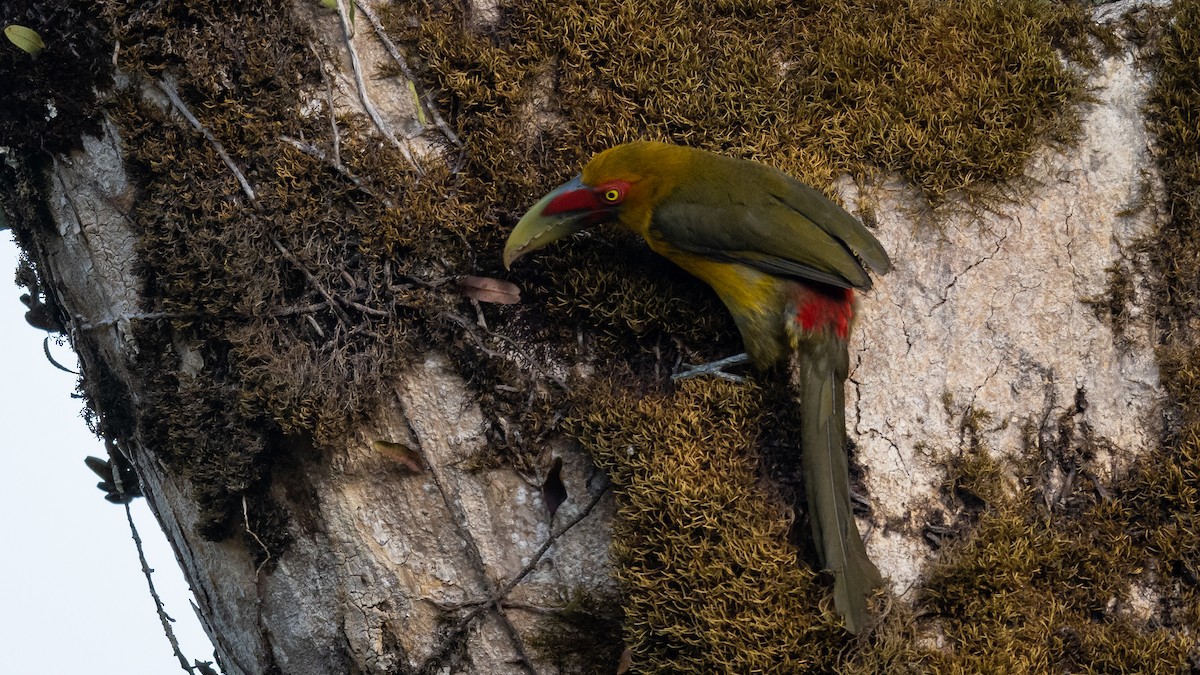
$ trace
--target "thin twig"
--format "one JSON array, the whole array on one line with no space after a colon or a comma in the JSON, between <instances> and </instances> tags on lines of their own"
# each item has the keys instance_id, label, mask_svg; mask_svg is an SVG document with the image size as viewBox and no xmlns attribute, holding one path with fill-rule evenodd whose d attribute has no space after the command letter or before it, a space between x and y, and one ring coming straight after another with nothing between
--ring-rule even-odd
<instances>
[{"instance_id":1,"label":"thin twig","mask_svg":"<svg viewBox=\"0 0 1200 675\"><path fill-rule=\"evenodd\" d=\"M502 354L485 346L484 341L476 332L476 326L466 318L456 313L449 311L443 311L440 315L464 329L464 333L472 340L477 348L485 354L494 358L503 358Z\"/></svg>"},{"instance_id":2,"label":"thin twig","mask_svg":"<svg viewBox=\"0 0 1200 675\"><path fill-rule=\"evenodd\" d=\"M314 275L303 266L300 261L272 234L269 238L271 242L290 263L304 275L306 279L323 297L338 317L348 325L352 323L349 318L335 300L333 295L327 290Z\"/></svg>"},{"instance_id":3,"label":"thin twig","mask_svg":"<svg viewBox=\"0 0 1200 675\"><path fill-rule=\"evenodd\" d=\"M596 494L580 513L574 518L566 523L556 532L552 533L533 556L528 564L512 579L500 588L487 602L469 613L458 622L460 627L464 627L476 616L490 606L497 605L526 577L535 569L545 554L554 543L584 519L589 516L599 502L608 491L610 487L606 487Z\"/></svg>"},{"instance_id":4,"label":"thin twig","mask_svg":"<svg viewBox=\"0 0 1200 675\"><path fill-rule=\"evenodd\" d=\"M310 326L319 337L323 339L325 338L324 332L313 316L309 315L305 317Z\"/></svg>"},{"instance_id":5,"label":"thin twig","mask_svg":"<svg viewBox=\"0 0 1200 675\"><path fill-rule=\"evenodd\" d=\"M255 573L255 580L257 584L262 568L272 559L272 555L269 549L253 530L250 525L248 517L248 507L246 498L243 494L242 499L242 503L245 529L255 541L262 549L266 555L256 568Z\"/></svg>"},{"instance_id":6,"label":"thin twig","mask_svg":"<svg viewBox=\"0 0 1200 675\"><path fill-rule=\"evenodd\" d=\"M346 304L366 314L384 318L385 318L391 315L386 311L373 308L352 300L345 300Z\"/></svg>"},{"instance_id":7,"label":"thin twig","mask_svg":"<svg viewBox=\"0 0 1200 675\"><path fill-rule=\"evenodd\" d=\"M248 197L252 205L258 208L255 192L243 174L225 150L222 145L208 129L204 127L185 105L168 77L165 76L158 81L158 86L167 96L178 111L213 145L215 150L235 176L244 192Z\"/></svg>"},{"instance_id":8,"label":"thin twig","mask_svg":"<svg viewBox=\"0 0 1200 675\"><path fill-rule=\"evenodd\" d=\"M327 164L352 183L363 193L378 200L388 208L394 208L394 204L389 198L378 195L370 188L366 186L365 182L343 165L337 158L337 138L334 145L335 157L331 160L323 150L311 144L305 143L289 136L281 136L280 138L302 152Z\"/></svg>"},{"instance_id":9,"label":"thin twig","mask_svg":"<svg viewBox=\"0 0 1200 675\"><path fill-rule=\"evenodd\" d=\"M286 307L260 314L242 314L230 312L209 313L205 312L169 312L165 311L157 312L132 313L91 323L79 323L79 329L87 331L112 326L122 321L147 320L209 320L232 319L246 319L262 317L284 317L302 314L310 314L330 306L328 302L319 302L307 305Z\"/></svg>"},{"instance_id":10,"label":"thin twig","mask_svg":"<svg viewBox=\"0 0 1200 675\"><path fill-rule=\"evenodd\" d=\"M367 3L356 0L356 4L360 11L368 18L381 42L397 64L406 79L416 85L417 80L397 47L387 35L380 20ZM418 96L417 105L425 108L437 127L450 142L457 147L461 147L462 143L455 133L451 130L434 105L424 103L424 97Z\"/></svg>"},{"instance_id":11,"label":"thin twig","mask_svg":"<svg viewBox=\"0 0 1200 675\"><path fill-rule=\"evenodd\" d=\"M465 545L467 554L479 576L479 582L490 597L497 597L494 582L487 571L487 565L470 529L466 515L459 500L450 495L434 463L425 456L425 464L430 467L429 475L452 517L451 521ZM495 606L498 618L509 637L520 664L529 673L536 675L536 671L526 650L521 635L509 618L498 605L492 603L488 606ZM432 663L445 656L445 649L456 642L467 624L465 621L460 623L455 635L445 640L440 650L426 659L426 663ZM414 439L421 439L415 430L411 430Z\"/></svg>"},{"instance_id":12,"label":"thin twig","mask_svg":"<svg viewBox=\"0 0 1200 675\"><path fill-rule=\"evenodd\" d=\"M184 671L194 675L195 671L183 654L177 639L170 624L174 621L166 612L162 601L156 590L152 577L153 571L149 566L145 556L143 544L133 519L129 503L125 503L124 506L128 522L142 568L145 577L161 623L175 655Z\"/></svg>"},{"instance_id":13,"label":"thin twig","mask_svg":"<svg viewBox=\"0 0 1200 675\"><path fill-rule=\"evenodd\" d=\"M362 71L360 60L353 42L353 36L350 23L347 17L343 0L337 0L339 20L342 26L343 37L348 51L361 104L376 127L385 138L396 147L418 175L423 175L423 171L417 163L406 143L402 143L392 132L380 115L367 93Z\"/></svg>"},{"instance_id":14,"label":"thin twig","mask_svg":"<svg viewBox=\"0 0 1200 675\"><path fill-rule=\"evenodd\" d=\"M336 111L333 96L333 85L332 78L327 71L327 65L321 56L313 42L309 40L308 45L318 62L322 78L326 86L327 102L332 136L334 164L341 166L340 155L340 134L336 116Z\"/></svg>"}]
</instances>

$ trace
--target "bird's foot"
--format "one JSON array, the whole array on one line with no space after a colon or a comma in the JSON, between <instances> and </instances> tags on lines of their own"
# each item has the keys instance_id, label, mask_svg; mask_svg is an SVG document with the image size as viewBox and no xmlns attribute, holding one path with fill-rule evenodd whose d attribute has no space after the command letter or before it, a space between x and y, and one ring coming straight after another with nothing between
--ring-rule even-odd
<instances>
[{"instance_id":1,"label":"bird's foot","mask_svg":"<svg viewBox=\"0 0 1200 675\"><path fill-rule=\"evenodd\" d=\"M702 375L709 375L737 382L743 382L745 378L731 373L725 372L723 368L742 365L749 363L749 357L746 352L701 365L692 365L688 364L686 369L671 375L672 381L678 381Z\"/></svg>"}]
</instances>

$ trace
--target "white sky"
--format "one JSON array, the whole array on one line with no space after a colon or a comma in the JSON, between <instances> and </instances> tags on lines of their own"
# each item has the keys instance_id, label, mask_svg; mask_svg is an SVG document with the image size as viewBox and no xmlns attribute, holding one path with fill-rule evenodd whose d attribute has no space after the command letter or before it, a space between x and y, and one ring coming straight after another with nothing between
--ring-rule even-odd
<instances>
[{"instance_id":1,"label":"white sky","mask_svg":"<svg viewBox=\"0 0 1200 675\"><path fill-rule=\"evenodd\" d=\"M72 398L77 378L50 365L43 353L44 332L27 325L19 297L24 291L13 283L18 253L9 231L0 231L0 386L0 513L4 514L3 543L0 552L0 641L4 673L11 675L72 675L84 673L121 673L125 675L157 675L182 671L164 634L137 557L123 507L106 502L95 486L99 479L82 462L86 455L108 458L103 444L89 432L81 415L82 401ZM191 596L171 550L143 498L133 502L134 517L151 567L155 569L154 582L188 661L213 661L212 648L189 604ZM52 344L52 354L66 367L77 365L71 348Z\"/></svg>"}]
</instances>

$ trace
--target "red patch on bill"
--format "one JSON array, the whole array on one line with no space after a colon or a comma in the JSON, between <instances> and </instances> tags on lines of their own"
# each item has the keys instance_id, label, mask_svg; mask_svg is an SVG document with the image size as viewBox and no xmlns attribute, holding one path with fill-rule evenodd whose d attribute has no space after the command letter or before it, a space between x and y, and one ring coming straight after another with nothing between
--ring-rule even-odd
<instances>
[{"instance_id":1,"label":"red patch on bill","mask_svg":"<svg viewBox=\"0 0 1200 675\"><path fill-rule=\"evenodd\" d=\"M540 215L547 216L578 211L588 211L597 209L602 206L596 196L590 188L581 188L562 193L548 203Z\"/></svg>"}]
</instances>

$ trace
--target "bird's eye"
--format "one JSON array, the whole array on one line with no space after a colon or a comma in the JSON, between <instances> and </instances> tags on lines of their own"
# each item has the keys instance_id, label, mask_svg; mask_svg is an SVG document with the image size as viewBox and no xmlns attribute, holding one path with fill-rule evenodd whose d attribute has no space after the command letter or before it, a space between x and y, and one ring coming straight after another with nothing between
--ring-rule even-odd
<instances>
[{"instance_id":1,"label":"bird's eye","mask_svg":"<svg viewBox=\"0 0 1200 675\"><path fill-rule=\"evenodd\" d=\"M604 191L603 198L607 203L616 203L621 200L622 195L621 191L615 187L611 187Z\"/></svg>"}]
</instances>

